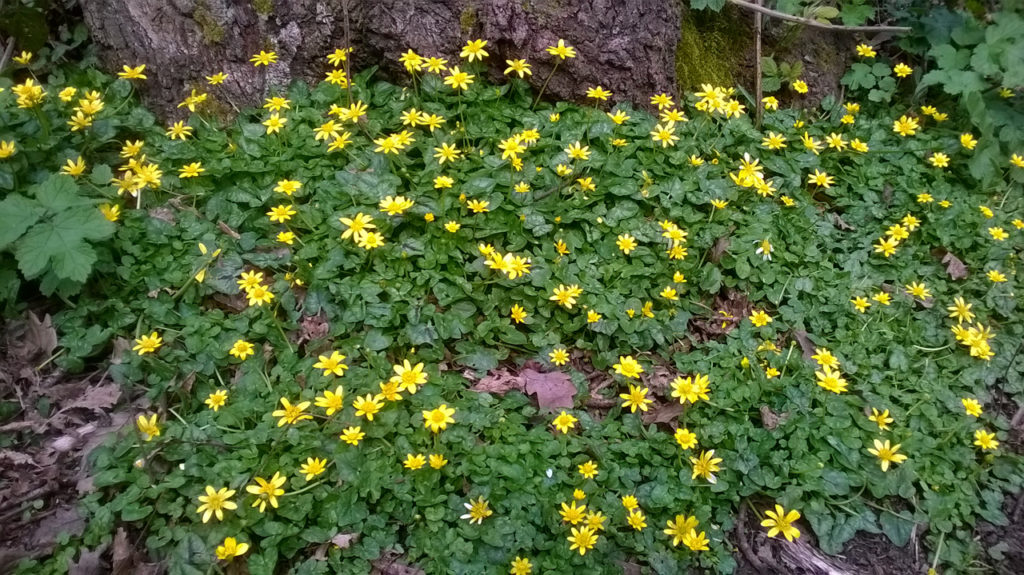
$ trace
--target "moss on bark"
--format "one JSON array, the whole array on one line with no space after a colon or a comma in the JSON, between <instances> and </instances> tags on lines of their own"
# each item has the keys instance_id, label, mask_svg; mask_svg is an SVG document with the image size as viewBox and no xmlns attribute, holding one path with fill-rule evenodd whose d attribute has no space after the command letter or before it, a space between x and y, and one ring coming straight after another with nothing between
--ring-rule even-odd
<instances>
[{"instance_id":1,"label":"moss on bark","mask_svg":"<svg viewBox=\"0 0 1024 575\"><path fill-rule=\"evenodd\" d=\"M681 35L677 46L675 59L677 82L680 92L694 89L705 83L720 86L732 86L735 82L736 73L743 53L751 43L751 35L740 15L728 7L720 12L705 10L685 10L681 20Z\"/></svg>"}]
</instances>

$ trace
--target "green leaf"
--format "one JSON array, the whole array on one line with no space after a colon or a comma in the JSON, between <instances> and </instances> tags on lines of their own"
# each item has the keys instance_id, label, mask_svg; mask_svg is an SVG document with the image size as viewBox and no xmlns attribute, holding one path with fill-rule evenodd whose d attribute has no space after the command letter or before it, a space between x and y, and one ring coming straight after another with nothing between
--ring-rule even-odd
<instances>
[{"instance_id":1,"label":"green leaf","mask_svg":"<svg viewBox=\"0 0 1024 575\"><path fill-rule=\"evenodd\" d=\"M42 215L44 211L37 202L17 194L13 194L0 201L0 249L2 249L22 236Z\"/></svg>"},{"instance_id":2,"label":"green leaf","mask_svg":"<svg viewBox=\"0 0 1024 575\"><path fill-rule=\"evenodd\" d=\"M30 188L39 203L52 212L62 211L68 208L92 204L92 200L79 196L77 183L69 176L61 174L52 174L47 180Z\"/></svg>"},{"instance_id":3,"label":"green leaf","mask_svg":"<svg viewBox=\"0 0 1024 575\"><path fill-rule=\"evenodd\" d=\"M881 512L879 516L879 520L882 530L895 546L903 547L909 540L914 527L915 523L888 512Z\"/></svg>"}]
</instances>

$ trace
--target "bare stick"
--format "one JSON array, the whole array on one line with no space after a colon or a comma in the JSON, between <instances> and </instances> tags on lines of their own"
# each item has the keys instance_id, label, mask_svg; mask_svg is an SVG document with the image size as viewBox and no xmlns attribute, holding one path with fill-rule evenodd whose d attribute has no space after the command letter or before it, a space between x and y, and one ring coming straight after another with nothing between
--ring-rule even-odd
<instances>
[{"instance_id":1,"label":"bare stick","mask_svg":"<svg viewBox=\"0 0 1024 575\"><path fill-rule=\"evenodd\" d=\"M742 8L752 10L771 17L802 24L812 27L840 32L859 32L876 33L885 32L901 34L912 32L910 27L888 26L842 26L787 14L773 10L745 0L727 0L732 4Z\"/></svg>"},{"instance_id":2,"label":"bare stick","mask_svg":"<svg viewBox=\"0 0 1024 575\"><path fill-rule=\"evenodd\" d=\"M754 105L756 109L756 125L759 130L762 124L763 108L761 104L763 96L762 77L762 12L755 12L754 16L755 36L755 53L756 93ZM757 6L761 5L762 0L756 0Z\"/></svg>"}]
</instances>

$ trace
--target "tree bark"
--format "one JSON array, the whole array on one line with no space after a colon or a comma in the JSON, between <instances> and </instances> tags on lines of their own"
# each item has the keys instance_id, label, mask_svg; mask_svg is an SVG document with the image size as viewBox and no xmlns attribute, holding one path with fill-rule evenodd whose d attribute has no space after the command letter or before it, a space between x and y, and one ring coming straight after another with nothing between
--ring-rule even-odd
<instances>
[{"instance_id":1,"label":"tree bark","mask_svg":"<svg viewBox=\"0 0 1024 575\"><path fill-rule=\"evenodd\" d=\"M555 62L544 49L562 39L577 49L577 58L563 62L545 92L553 99L581 100L586 87L600 85L616 94L614 99L644 102L655 92L675 93L675 52L680 32L680 10L675 0L88 0L82 0L83 14L105 63L113 71L126 64L147 64L144 94L151 107L166 118L183 116L177 105L193 87L205 92L206 76L223 71L229 79L217 89L219 99L237 107L257 104L274 87L286 86L294 78L318 82L330 68L324 56L346 43L345 4L355 70L376 64L391 80L406 78L397 57L410 48L424 56L442 56L454 64L467 39L488 39L490 73L499 77L507 59L525 58L535 67L531 81L537 90ZM248 58L261 50L276 51L279 61L268 67L253 67Z\"/></svg>"}]
</instances>

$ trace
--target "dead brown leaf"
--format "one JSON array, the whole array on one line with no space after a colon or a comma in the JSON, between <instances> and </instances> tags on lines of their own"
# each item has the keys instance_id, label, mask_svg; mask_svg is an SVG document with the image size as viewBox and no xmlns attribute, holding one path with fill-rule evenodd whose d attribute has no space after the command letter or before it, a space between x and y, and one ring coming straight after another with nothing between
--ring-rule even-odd
<instances>
[{"instance_id":1,"label":"dead brown leaf","mask_svg":"<svg viewBox=\"0 0 1024 575\"><path fill-rule=\"evenodd\" d=\"M241 238L240 234L229 226L224 221L218 221L217 225L220 230L231 237L237 240Z\"/></svg>"},{"instance_id":2,"label":"dead brown leaf","mask_svg":"<svg viewBox=\"0 0 1024 575\"><path fill-rule=\"evenodd\" d=\"M712 247L708 258L711 263L718 263L722 257L728 250L731 245L731 239L727 236L722 236L717 239Z\"/></svg>"},{"instance_id":3,"label":"dead brown leaf","mask_svg":"<svg viewBox=\"0 0 1024 575\"><path fill-rule=\"evenodd\" d=\"M82 395L62 407L62 412L70 409L81 408L95 410L106 410L114 406L121 395L121 390L119 385L115 383L110 383L90 387L85 390Z\"/></svg>"},{"instance_id":4,"label":"dead brown leaf","mask_svg":"<svg viewBox=\"0 0 1024 575\"><path fill-rule=\"evenodd\" d=\"M401 561L396 557L383 557L383 556L371 562L373 568L370 575L426 575L423 570L409 565Z\"/></svg>"},{"instance_id":5,"label":"dead brown leaf","mask_svg":"<svg viewBox=\"0 0 1024 575\"><path fill-rule=\"evenodd\" d=\"M173 210L164 206L153 208L148 211L150 217L164 221L172 225L176 224L176 218Z\"/></svg>"},{"instance_id":6,"label":"dead brown leaf","mask_svg":"<svg viewBox=\"0 0 1024 575\"><path fill-rule=\"evenodd\" d=\"M360 533L340 533L331 538L330 542L341 549L346 549L358 541L360 537Z\"/></svg>"},{"instance_id":7,"label":"dead brown leaf","mask_svg":"<svg viewBox=\"0 0 1024 575\"><path fill-rule=\"evenodd\" d=\"M816 352L814 343L810 340L809 335L806 331L800 330L796 330L793 334L795 339L797 340L803 352L803 358L809 361Z\"/></svg>"},{"instance_id":8,"label":"dead brown leaf","mask_svg":"<svg viewBox=\"0 0 1024 575\"><path fill-rule=\"evenodd\" d=\"M841 230L848 231L856 230L856 228L843 220L840 215L835 213L830 213L832 221L836 228Z\"/></svg>"},{"instance_id":9,"label":"dead brown leaf","mask_svg":"<svg viewBox=\"0 0 1024 575\"><path fill-rule=\"evenodd\" d=\"M762 425L769 430L773 430L781 423L788 419L789 413L778 414L775 412L767 405L762 405L760 409L760 414L762 421Z\"/></svg>"},{"instance_id":10,"label":"dead brown leaf","mask_svg":"<svg viewBox=\"0 0 1024 575\"><path fill-rule=\"evenodd\" d=\"M306 342L325 338L329 333L330 327L325 314L321 313L311 316L303 316L300 321L297 343L300 344Z\"/></svg>"},{"instance_id":11,"label":"dead brown leaf","mask_svg":"<svg viewBox=\"0 0 1024 575\"><path fill-rule=\"evenodd\" d=\"M568 375L560 371L552 372L541 372L531 369L525 369L519 372L525 383L525 391L536 396L540 410L553 410L573 407L573 397L576 392L576 387Z\"/></svg>"},{"instance_id":12,"label":"dead brown leaf","mask_svg":"<svg viewBox=\"0 0 1024 575\"><path fill-rule=\"evenodd\" d=\"M489 373L470 388L473 391L497 394L502 395L510 391L518 391L526 393L525 384L522 378L513 374L507 369L499 368Z\"/></svg>"},{"instance_id":13,"label":"dead brown leaf","mask_svg":"<svg viewBox=\"0 0 1024 575\"><path fill-rule=\"evenodd\" d=\"M101 565L101 560L100 558L106 547L105 545L93 550L82 550L77 560L69 563L68 570L68 575L101 575L107 572Z\"/></svg>"},{"instance_id":14,"label":"dead brown leaf","mask_svg":"<svg viewBox=\"0 0 1024 575\"><path fill-rule=\"evenodd\" d=\"M119 527L116 532L113 542L112 559L112 575L131 575L135 562L135 551L129 542L127 534L124 529Z\"/></svg>"},{"instance_id":15,"label":"dead brown leaf","mask_svg":"<svg viewBox=\"0 0 1024 575\"><path fill-rule=\"evenodd\" d=\"M958 258L950 252L948 252L941 258L941 263L945 265L947 274L954 280L965 279L968 275L968 270L965 264Z\"/></svg>"},{"instance_id":16,"label":"dead brown leaf","mask_svg":"<svg viewBox=\"0 0 1024 575\"><path fill-rule=\"evenodd\" d=\"M14 359L29 362L35 358L49 357L58 345L56 330L52 327L51 317L47 314L41 320L35 313L28 311L23 320L11 321L6 328L5 337L9 355Z\"/></svg>"},{"instance_id":17,"label":"dead brown leaf","mask_svg":"<svg viewBox=\"0 0 1024 575\"><path fill-rule=\"evenodd\" d=\"M34 465L35 463L32 457L23 453L7 449L0 449L0 461L5 462L9 465Z\"/></svg>"},{"instance_id":18,"label":"dead brown leaf","mask_svg":"<svg viewBox=\"0 0 1024 575\"><path fill-rule=\"evenodd\" d=\"M684 405L677 402L670 402L672 403L663 404L645 413L642 418L645 425L660 423L666 423L675 428L678 416L682 414L685 409Z\"/></svg>"}]
</instances>

